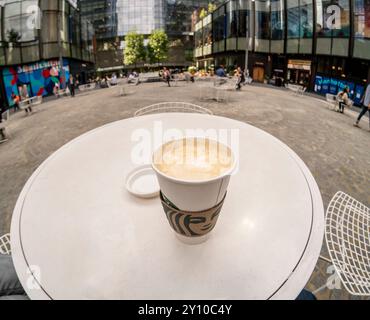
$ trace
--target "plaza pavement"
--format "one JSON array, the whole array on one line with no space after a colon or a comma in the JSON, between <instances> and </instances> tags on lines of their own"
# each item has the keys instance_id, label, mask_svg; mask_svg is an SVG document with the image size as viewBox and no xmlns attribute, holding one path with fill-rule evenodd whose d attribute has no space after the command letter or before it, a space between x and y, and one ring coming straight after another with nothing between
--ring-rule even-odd
<instances>
[{"instance_id":1,"label":"plaza pavement","mask_svg":"<svg viewBox=\"0 0 370 320\"><path fill-rule=\"evenodd\" d=\"M357 112L347 111L344 115L328 110L326 103L314 95L296 96L285 89L280 89L269 86L255 85L243 87L242 92L232 92L228 103L218 103L214 101L199 101L199 88L197 83L193 84L180 83L178 87L168 88L164 83L151 83L138 86L126 86L129 95L123 97L119 97L119 88L102 89L79 94L74 98L50 99L37 108L32 116L26 117L23 112L12 115L9 130L12 139L0 146L0 235L9 232L12 214L18 196L27 180L38 166L50 155L69 141L88 131L108 123L133 116L134 112L142 107L161 102L182 101L194 103L211 109L215 115L223 116L246 122L264 130L280 139L296 152L306 163L319 185L326 208L330 200L337 191L341 190L353 196L366 205L370 206L370 135L368 117L362 120L361 129L353 127ZM328 266L320 262L307 287L310 291L321 287L330 275L326 271ZM317 296L321 299L355 299L343 290L324 290ZM327 256L325 245L322 251Z\"/></svg>"}]
</instances>

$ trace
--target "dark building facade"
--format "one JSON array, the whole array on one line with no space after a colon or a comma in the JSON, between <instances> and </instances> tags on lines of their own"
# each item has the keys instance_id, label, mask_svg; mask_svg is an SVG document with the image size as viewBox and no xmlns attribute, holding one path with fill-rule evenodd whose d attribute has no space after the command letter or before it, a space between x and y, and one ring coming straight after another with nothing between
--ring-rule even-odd
<instances>
[{"instance_id":1,"label":"dark building facade","mask_svg":"<svg viewBox=\"0 0 370 320\"><path fill-rule=\"evenodd\" d=\"M73 1L57 0L25 0L21 1L11 0L1 1L0 12L0 87L1 97L9 106L14 105L10 95L14 92L18 95L20 86L26 85L30 96L44 96L52 94L56 83L65 84L71 73L78 74L82 80L93 65L95 60L93 47L94 37L94 28L87 21L82 22L76 5Z\"/></svg>"},{"instance_id":2,"label":"dark building facade","mask_svg":"<svg viewBox=\"0 0 370 320\"><path fill-rule=\"evenodd\" d=\"M211 1L209 0L142 0L138 1L124 0L79 0L82 17L83 17L93 22L97 35L97 64L100 69L106 71L123 68L123 52L125 45L124 39L126 34L131 31L135 31L148 37L154 29L164 29L170 38L170 47L169 60L163 63L172 66L184 66L192 64L194 58L193 51L194 42L193 37L194 18L201 8L206 8ZM220 1L213 1L217 3Z\"/></svg>"},{"instance_id":3,"label":"dark building facade","mask_svg":"<svg viewBox=\"0 0 370 320\"><path fill-rule=\"evenodd\" d=\"M247 47L249 52L248 70L255 81L263 82L273 78L284 78L286 82L301 84L320 94L330 93L335 94L346 86L350 88L352 100L359 103L365 87L370 81L370 0L230 0L221 5L214 13L197 23L195 35L195 55L199 68L207 68L212 65L245 66L245 54Z\"/></svg>"}]
</instances>

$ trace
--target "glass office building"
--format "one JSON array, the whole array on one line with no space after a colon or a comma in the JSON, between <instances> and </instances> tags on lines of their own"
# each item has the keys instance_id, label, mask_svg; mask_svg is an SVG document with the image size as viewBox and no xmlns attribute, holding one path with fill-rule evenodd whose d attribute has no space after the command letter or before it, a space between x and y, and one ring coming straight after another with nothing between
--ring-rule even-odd
<instances>
[{"instance_id":1,"label":"glass office building","mask_svg":"<svg viewBox=\"0 0 370 320\"><path fill-rule=\"evenodd\" d=\"M224 64L231 68L237 65L245 67L245 52L248 46L249 56L248 68L255 81L263 82L275 78L283 78L287 82L302 84L306 86L311 90L321 94L330 93L335 94L345 86L349 87L351 91L351 97L358 103L365 86L370 80L370 0L231 0L224 3L212 14L196 24L195 43L195 54L199 68L206 68L214 64Z\"/></svg>"},{"instance_id":2,"label":"glass office building","mask_svg":"<svg viewBox=\"0 0 370 320\"><path fill-rule=\"evenodd\" d=\"M168 61L163 62L170 66L183 66L192 64L194 58L193 53L193 31L195 23L201 8L207 8L210 2L221 3L221 1L203 0L90 0L79 0L82 17L94 22L97 35L97 64L100 70L111 71L123 68L122 64L123 58L122 54L125 44L124 39L126 34L131 31L135 31L148 37L154 29L162 29L166 31L171 41L171 47Z\"/></svg>"},{"instance_id":3,"label":"glass office building","mask_svg":"<svg viewBox=\"0 0 370 320\"><path fill-rule=\"evenodd\" d=\"M9 105L13 104L11 97L12 92L18 94L20 86L27 85L30 96L52 94L56 82L66 83L70 73L83 75L94 62L95 58L93 49L94 35L94 28L87 21L81 22L80 14L72 1L60 0L56 1L40 0L2 0L0 8L0 90L2 99ZM63 66L60 65L62 57ZM62 74L67 77L62 79ZM65 72L61 72L62 66Z\"/></svg>"}]
</instances>

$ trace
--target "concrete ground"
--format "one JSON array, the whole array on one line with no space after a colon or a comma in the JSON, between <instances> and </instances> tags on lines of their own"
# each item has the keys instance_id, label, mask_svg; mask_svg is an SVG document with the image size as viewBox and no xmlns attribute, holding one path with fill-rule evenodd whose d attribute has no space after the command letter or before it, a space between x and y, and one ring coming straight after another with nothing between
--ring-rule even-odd
<instances>
[{"instance_id":1,"label":"concrete ground","mask_svg":"<svg viewBox=\"0 0 370 320\"><path fill-rule=\"evenodd\" d=\"M74 98L52 99L42 104L32 116L26 117L22 112L12 116L9 126L10 140L0 146L0 234L9 232L13 209L19 194L27 180L37 167L50 155L69 141L90 130L116 120L132 117L136 110L154 103L170 101L185 101L201 105L212 110L214 114L247 122L272 134L292 148L305 162L313 174L321 190L325 207L336 192L341 190L353 196L366 205L370 206L370 134L368 117L362 120L361 129L353 127L356 113L348 110L344 115L329 110L323 100L310 95L299 97L284 89L255 85L244 87L242 92L232 92L232 96L227 104L213 101L199 101L199 85L181 83L179 87L169 88L162 83L152 83L126 87L129 94L122 98L118 94L120 88L102 89L80 94ZM320 262L307 287L310 291L321 287L330 275L326 271L328 266ZM343 290L325 290L318 294L319 299L355 299ZM325 245L322 254L327 255Z\"/></svg>"}]
</instances>

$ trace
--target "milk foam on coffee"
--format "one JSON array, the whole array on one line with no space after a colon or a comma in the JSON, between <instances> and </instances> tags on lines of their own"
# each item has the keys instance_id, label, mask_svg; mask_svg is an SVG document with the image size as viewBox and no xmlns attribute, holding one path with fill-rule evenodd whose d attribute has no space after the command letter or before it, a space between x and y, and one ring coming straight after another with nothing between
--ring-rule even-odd
<instances>
[{"instance_id":1,"label":"milk foam on coffee","mask_svg":"<svg viewBox=\"0 0 370 320\"><path fill-rule=\"evenodd\" d=\"M186 139L172 141L162 146L154 155L154 164L157 169L164 174L173 178L189 181L209 180L221 176L233 167L234 159L233 154L230 148L216 141L202 138L188 138Z\"/></svg>"}]
</instances>

